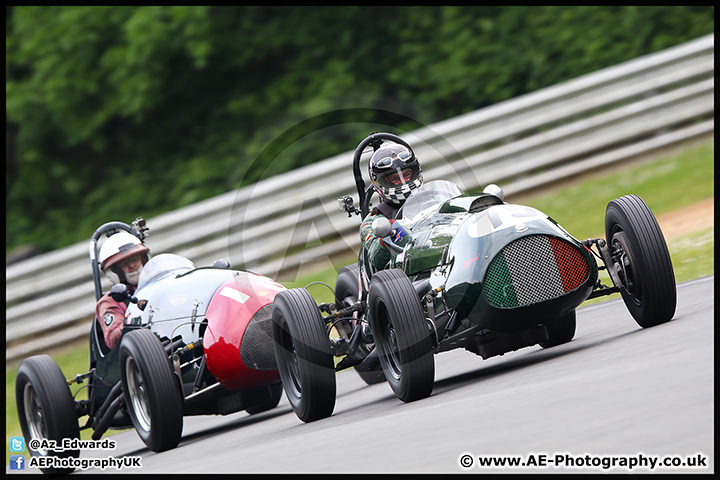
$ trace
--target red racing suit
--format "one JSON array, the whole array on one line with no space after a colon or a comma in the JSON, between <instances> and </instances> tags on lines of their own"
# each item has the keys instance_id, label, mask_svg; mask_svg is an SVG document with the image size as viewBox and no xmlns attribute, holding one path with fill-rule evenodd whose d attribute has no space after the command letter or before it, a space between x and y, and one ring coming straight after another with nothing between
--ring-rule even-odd
<instances>
[{"instance_id":1,"label":"red racing suit","mask_svg":"<svg viewBox=\"0 0 720 480\"><path fill-rule=\"evenodd\" d=\"M111 349L117 344L121 337L124 323L124 319L127 306L126 302L117 302L108 293L102 296L96 305L95 313L102 329L106 345ZM134 288L129 289L134 291Z\"/></svg>"}]
</instances>

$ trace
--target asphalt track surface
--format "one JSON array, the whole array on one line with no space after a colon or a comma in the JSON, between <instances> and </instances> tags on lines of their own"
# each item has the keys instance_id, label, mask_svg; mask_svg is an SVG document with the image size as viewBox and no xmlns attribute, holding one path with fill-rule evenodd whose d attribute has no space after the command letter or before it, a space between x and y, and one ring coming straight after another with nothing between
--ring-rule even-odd
<instances>
[{"instance_id":1,"label":"asphalt track surface","mask_svg":"<svg viewBox=\"0 0 720 480\"><path fill-rule=\"evenodd\" d=\"M223 473L515 473L714 473L714 275L679 285L677 314L670 323L642 330L629 314L618 294L608 301L578 309L576 336L572 342L546 350L535 346L486 360L462 349L436 354L436 380L431 397L409 404L399 402L386 383L367 387L353 370L338 373L337 403L332 417L305 425L296 417L284 396L278 408L252 417L243 412L227 416L186 417L183 437L177 449L157 454L147 450L133 429L112 436L118 446L112 451L83 452L81 458L140 456L142 467L120 473L192 474ZM491 467L478 464L491 458L515 458L526 463L524 467ZM686 463L679 467L649 466L651 459L673 461ZM101 473L98 468L76 473Z\"/></svg>"}]
</instances>

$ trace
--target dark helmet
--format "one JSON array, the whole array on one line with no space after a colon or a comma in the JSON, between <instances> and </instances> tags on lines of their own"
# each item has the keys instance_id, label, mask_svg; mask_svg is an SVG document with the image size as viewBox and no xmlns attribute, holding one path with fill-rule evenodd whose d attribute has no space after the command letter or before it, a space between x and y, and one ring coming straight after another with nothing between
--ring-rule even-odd
<instances>
[{"instance_id":1,"label":"dark helmet","mask_svg":"<svg viewBox=\"0 0 720 480\"><path fill-rule=\"evenodd\" d=\"M422 171L417 158L412 150L402 145L395 143L383 143L373 154L369 162L369 175L372 184L383 201L397 205L401 205L410 194L412 190L421 186L423 182Z\"/></svg>"}]
</instances>

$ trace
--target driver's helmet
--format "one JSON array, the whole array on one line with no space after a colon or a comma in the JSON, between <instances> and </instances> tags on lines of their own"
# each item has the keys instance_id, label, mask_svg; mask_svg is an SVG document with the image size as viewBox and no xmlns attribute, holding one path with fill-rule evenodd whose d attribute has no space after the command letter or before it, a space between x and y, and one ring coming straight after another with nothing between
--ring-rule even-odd
<instances>
[{"instance_id":1,"label":"driver's helmet","mask_svg":"<svg viewBox=\"0 0 720 480\"><path fill-rule=\"evenodd\" d=\"M123 283L134 286L137 285L140 273L143 267L147 262L149 258L149 249L138 237L126 232L118 232L108 237L101 247L99 254L100 267L113 284ZM140 266L135 270L126 274L121 267L123 262L140 253L141 261Z\"/></svg>"},{"instance_id":2,"label":"driver's helmet","mask_svg":"<svg viewBox=\"0 0 720 480\"><path fill-rule=\"evenodd\" d=\"M397 205L402 205L413 189L420 187L423 182L422 172L417 158L409 148L397 143L383 143L373 154L369 162L369 176L373 186L383 201Z\"/></svg>"}]
</instances>

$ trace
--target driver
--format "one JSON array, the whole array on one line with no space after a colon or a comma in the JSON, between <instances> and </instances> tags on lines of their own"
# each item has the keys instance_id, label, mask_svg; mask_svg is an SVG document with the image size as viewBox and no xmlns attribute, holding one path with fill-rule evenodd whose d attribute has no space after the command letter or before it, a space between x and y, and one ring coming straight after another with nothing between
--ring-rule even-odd
<instances>
[{"instance_id":1,"label":"driver","mask_svg":"<svg viewBox=\"0 0 720 480\"><path fill-rule=\"evenodd\" d=\"M380 197L381 203L374 208L363 221L360 230L362 248L367 250L369 262L378 270L384 269L391 257L391 253L383 243L382 239L374 235L372 231L372 224L375 219L384 216L393 222L398 211L413 190L421 186L423 182L422 171L417 158L412 150L402 145L392 142L384 142L373 154L368 164L370 180L374 188Z\"/></svg>"},{"instance_id":2,"label":"driver","mask_svg":"<svg viewBox=\"0 0 720 480\"><path fill-rule=\"evenodd\" d=\"M113 284L124 283L132 294L135 290L142 269L149 259L149 248L137 237L127 232L118 232L108 237L101 247L99 255L100 267ZM102 296L97 302L95 312L104 334L105 343L111 349L117 344L122 334L124 317L128 302L117 302L108 293Z\"/></svg>"}]
</instances>

